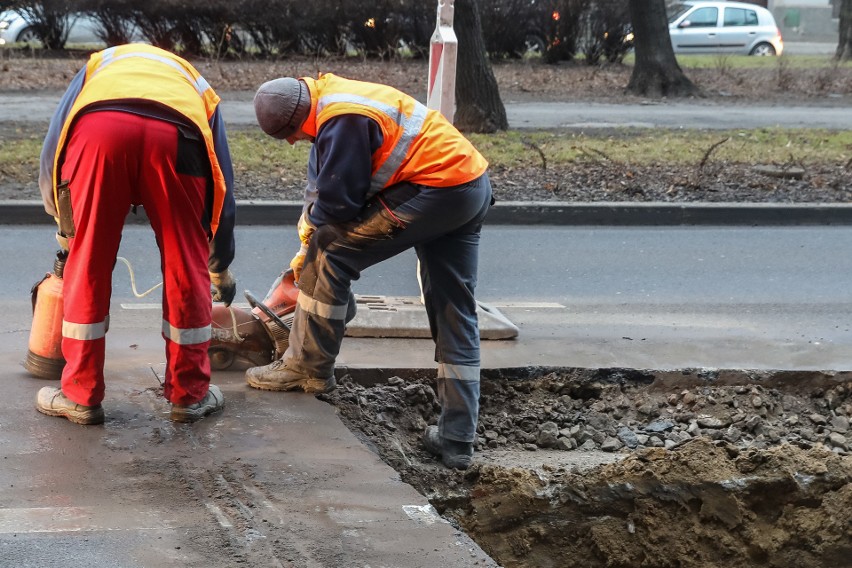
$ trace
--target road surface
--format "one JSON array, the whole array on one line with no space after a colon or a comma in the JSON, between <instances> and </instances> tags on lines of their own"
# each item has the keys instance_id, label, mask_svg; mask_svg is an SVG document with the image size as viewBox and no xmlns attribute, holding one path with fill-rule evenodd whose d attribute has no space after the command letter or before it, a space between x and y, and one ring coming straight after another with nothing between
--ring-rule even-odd
<instances>
[{"instance_id":1,"label":"road surface","mask_svg":"<svg viewBox=\"0 0 852 568\"><path fill-rule=\"evenodd\" d=\"M819 128L843 130L852 129L852 112L845 112L849 105L839 98L835 105L789 106L723 104L716 102L662 102L647 104L616 104L581 102L537 103L505 103L510 128L568 128L581 129L615 127L662 128L750 129L768 127L801 128ZM48 122L60 98L60 93L8 93L0 93L0 122ZM250 93L223 93L222 109L227 125L256 125Z\"/></svg>"}]
</instances>

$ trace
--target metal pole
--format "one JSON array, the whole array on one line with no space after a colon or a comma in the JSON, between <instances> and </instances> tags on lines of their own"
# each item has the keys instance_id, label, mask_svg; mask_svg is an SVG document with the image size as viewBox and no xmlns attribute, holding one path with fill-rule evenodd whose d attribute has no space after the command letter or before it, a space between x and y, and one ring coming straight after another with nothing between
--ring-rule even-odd
<instances>
[{"instance_id":1,"label":"metal pole","mask_svg":"<svg viewBox=\"0 0 852 568\"><path fill-rule=\"evenodd\" d=\"M455 107L455 88L457 45L457 38L453 28L454 0L439 0L437 8L437 19L436 28L430 41L430 49L429 72L427 92L427 108L439 110L452 123Z\"/></svg>"}]
</instances>

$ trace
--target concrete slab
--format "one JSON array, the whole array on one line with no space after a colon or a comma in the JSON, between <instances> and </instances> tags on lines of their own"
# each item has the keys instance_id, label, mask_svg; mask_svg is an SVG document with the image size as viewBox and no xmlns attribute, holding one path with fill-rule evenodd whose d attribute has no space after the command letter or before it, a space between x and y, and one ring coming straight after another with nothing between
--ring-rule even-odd
<instances>
[{"instance_id":1,"label":"concrete slab","mask_svg":"<svg viewBox=\"0 0 852 568\"><path fill-rule=\"evenodd\" d=\"M222 413L190 426L168 421L168 406L161 394L164 359L158 312L114 310L108 337L106 424L84 428L62 419L43 416L33 408L38 388L58 383L30 378L21 366L28 340L29 306L22 304L5 308L4 340L0 345L0 366L5 395L0 403L0 547L4 565L20 567L104 567L181 566L230 567L235 565L301 567L360 566L497 566L473 541L437 516L429 503L365 446L341 423L333 408L310 395L258 391L247 387L241 372L217 373L213 379L224 391L227 406Z\"/></svg>"},{"instance_id":2,"label":"concrete slab","mask_svg":"<svg viewBox=\"0 0 852 568\"><path fill-rule=\"evenodd\" d=\"M358 308L356 316L346 327L346 336L368 338L411 338L432 339L425 307L418 297L402 296L382 296L355 295ZM477 309L481 339L511 339L518 336L518 328L495 307L478 302Z\"/></svg>"}]
</instances>

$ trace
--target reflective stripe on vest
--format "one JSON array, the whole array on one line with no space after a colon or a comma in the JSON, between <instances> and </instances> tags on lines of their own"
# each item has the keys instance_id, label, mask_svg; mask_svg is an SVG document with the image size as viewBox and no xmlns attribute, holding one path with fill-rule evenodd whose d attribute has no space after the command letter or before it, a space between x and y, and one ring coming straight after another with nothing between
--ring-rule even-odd
<instances>
[{"instance_id":1,"label":"reflective stripe on vest","mask_svg":"<svg viewBox=\"0 0 852 568\"><path fill-rule=\"evenodd\" d=\"M127 58L134 57L146 58L152 60L168 65L184 75L189 83L193 84L201 97L210 86L203 77L199 77L199 80L195 80L186 70L182 65L175 61L158 55L153 53L137 52L126 53L117 57L114 55L117 47L112 47L104 50L101 61L92 74L92 78L106 66L110 64Z\"/></svg>"},{"instance_id":2,"label":"reflective stripe on vest","mask_svg":"<svg viewBox=\"0 0 852 568\"><path fill-rule=\"evenodd\" d=\"M465 382L480 382L480 366L471 366L459 365L448 363L438 363L437 378L455 379Z\"/></svg>"},{"instance_id":3,"label":"reflective stripe on vest","mask_svg":"<svg viewBox=\"0 0 852 568\"><path fill-rule=\"evenodd\" d=\"M172 326L168 321L163 320L162 332L164 337L180 345L194 345L204 343L211 339L212 331L211 325L199 328L189 328L183 329Z\"/></svg>"},{"instance_id":4,"label":"reflective stripe on vest","mask_svg":"<svg viewBox=\"0 0 852 568\"><path fill-rule=\"evenodd\" d=\"M388 157L377 171L372 176L370 189L367 194L367 200L372 197L383 189L399 168L407 156L412 143L420 133L426 117L428 110L422 103L416 101L411 117L407 116L396 107L361 96L345 93L337 93L329 95L322 96L317 103L317 114L319 114L325 106L335 103L350 103L357 104L375 109L389 118L402 128L402 134Z\"/></svg>"},{"instance_id":5,"label":"reflective stripe on vest","mask_svg":"<svg viewBox=\"0 0 852 568\"><path fill-rule=\"evenodd\" d=\"M104 339L107 328L107 320L99 322L86 324L76 323L70 322L63 320L62 325L62 336L66 338L84 341L91 340Z\"/></svg>"},{"instance_id":6,"label":"reflective stripe on vest","mask_svg":"<svg viewBox=\"0 0 852 568\"><path fill-rule=\"evenodd\" d=\"M348 309L348 305L336 306L329 304L320 302L299 291L297 302L300 308L306 312L324 318L324 319L345 321Z\"/></svg>"}]
</instances>

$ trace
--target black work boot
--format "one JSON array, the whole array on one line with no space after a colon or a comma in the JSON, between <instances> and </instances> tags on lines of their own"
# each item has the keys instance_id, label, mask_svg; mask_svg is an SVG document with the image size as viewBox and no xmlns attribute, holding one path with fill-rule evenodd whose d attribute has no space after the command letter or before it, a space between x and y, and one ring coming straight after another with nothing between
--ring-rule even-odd
<instances>
[{"instance_id":1,"label":"black work boot","mask_svg":"<svg viewBox=\"0 0 852 568\"><path fill-rule=\"evenodd\" d=\"M336 383L334 376L327 378L316 378L292 369L288 369L282 358L268 365L250 368L246 372L247 383L252 387L263 390L280 391L302 390L307 393L325 393L334 390Z\"/></svg>"},{"instance_id":2,"label":"black work boot","mask_svg":"<svg viewBox=\"0 0 852 568\"><path fill-rule=\"evenodd\" d=\"M442 462L447 468L454 469L465 470L469 468L472 462L473 452L473 442L461 442L443 438L439 435L437 426L427 426L422 438L423 444L425 448L429 453L442 458Z\"/></svg>"}]
</instances>

